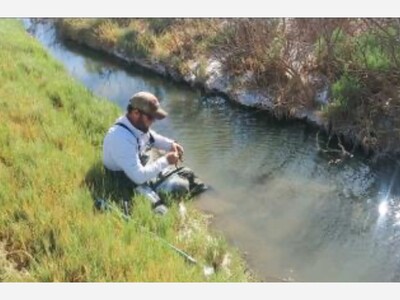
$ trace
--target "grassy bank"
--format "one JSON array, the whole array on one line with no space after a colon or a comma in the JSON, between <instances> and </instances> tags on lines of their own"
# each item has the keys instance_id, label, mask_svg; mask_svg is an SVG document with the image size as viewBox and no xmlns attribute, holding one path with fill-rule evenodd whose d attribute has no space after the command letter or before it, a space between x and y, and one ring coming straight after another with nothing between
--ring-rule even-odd
<instances>
[{"instance_id":1,"label":"grassy bank","mask_svg":"<svg viewBox=\"0 0 400 300\"><path fill-rule=\"evenodd\" d=\"M217 59L222 62L225 74L230 77L234 89L267 90L273 97L273 111L278 116L290 116L293 111L304 108L321 114L329 125L330 133L345 137L353 146L352 152L359 146L365 151L381 155L400 153L400 121L397 117L400 107L400 49L400 23L398 19L342 19L132 19L64 19L58 21L58 26L66 37L101 50L115 49L126 56L159 63L169 67L184 76L188 73L193 62L197 62L196 75L199 81L205 80L208 58ZM317 94L326 88L330 101L326 104L315 101Z\"/></svg>"},{"instance_id":2,"label":"grassy bank","mask_svg":"<svg viewBox=\"0 0 400 300\"><path fill-rule=\"evenodd\" d=\"M210 235L207 226L207 218L188 205L188 212L185 218L181 217L175 204L166 216L160 217L152 212L148 201L138 198L134 200L133 223L124 223L118 215L111 212L101 213L94 210L93 194L112 199L114 195L102 180L103 174L100 161L102 139L108 127L122 111L117 107L104 99L99 99L68 75L62 65L51 58L35 39L29 36L18 21L2 19L0 23L0 129L0 281L165 281L249 281L243 262L235 249L231 249L218 234ZM190 265L180 256L142 229L149 230L189 253L199 261L199 265ZM207 277L203 274L202 264L217 266L216 274Z\"/></svg>"}]
</instances>

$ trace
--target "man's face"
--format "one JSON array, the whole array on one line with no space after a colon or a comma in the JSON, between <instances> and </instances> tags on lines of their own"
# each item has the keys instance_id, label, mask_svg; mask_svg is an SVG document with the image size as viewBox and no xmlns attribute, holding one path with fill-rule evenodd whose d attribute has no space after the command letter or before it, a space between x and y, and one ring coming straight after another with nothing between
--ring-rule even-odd
<instances>
[{"instance_id":1,"label":"man's face","mask_svg":"<svg viewBox=\"0 0 400 300\"><path fill-rule=\"evenodd\" d=\"M149 129L155 120L155 118L151 115L147 113L140 111L139 110L140 116L140 118L143 125L147 130L146 131Z\"/></svg>"},{"instance_id":2,"label":"man's face","mask_svg":"<svg viewBox=\"0 0 400 300\"><path fill-rule=\"evenodd\" d=\"M144 132L147 132L150 128L153 123L154 123L155 119L155 118L147 113L136 109L131 112L131 120L135 121L134 122L134 125L139 129Z\"/></svg>"}]
</instances>

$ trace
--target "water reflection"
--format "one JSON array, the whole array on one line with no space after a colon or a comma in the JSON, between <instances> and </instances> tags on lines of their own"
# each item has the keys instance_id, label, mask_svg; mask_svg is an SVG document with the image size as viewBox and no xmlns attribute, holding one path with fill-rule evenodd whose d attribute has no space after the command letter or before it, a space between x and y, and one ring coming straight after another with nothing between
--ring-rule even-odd
<instances>
[{"instance_id":1,"label":"water reflection","mask_svg":"<svg viewBox=\"0 0 400 300\"><path fill-rule=\"evenodd\" d=\"M384 217L387 214L388 210L388 204L386 200L384 201L382 201L379 205L378 209L380 216L380 217Z\"/></svg>"},{"instance_id":2,"label":"water reflection","mask_svg":"<svg viewBox=\"0 0 400 300\"><path fill-rule=\"evenodd\" d=\"M219 97L203 97L200 93L150 74L135 67L125 68L116 61L75 45L58 43L50 25L37 23L31 31L49 50L55 57L62 61L70 73L81 81L96 94L114 102L124 109L131 94L139 90L147 90L158 95L164 107L169 113L169 117L156 124L156 130L179 141L185 146L185 162L197 172L202 179L214 187L215 193L204 196L196 202L199 207L214 214L214 227L223 232L228 239L246 253L250 266L262 278L276 277L287 280L304 281L391 281L400 279L399 259L400 207L397 169L385 167L380 170L373 170L368 162L357 156L342 164L336 165L327 163L334 157L316 151L315 130L299 122L278 122L264 112L240 108Z\"/></svg>"}]
</instances>

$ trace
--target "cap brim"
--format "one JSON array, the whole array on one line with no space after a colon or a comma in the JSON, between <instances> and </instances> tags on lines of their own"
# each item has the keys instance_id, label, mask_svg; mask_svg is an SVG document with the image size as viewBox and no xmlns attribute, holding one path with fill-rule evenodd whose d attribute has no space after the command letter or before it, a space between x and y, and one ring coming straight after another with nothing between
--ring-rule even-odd
<instances>
[{"instance_id":1,"label":"cap brim","mask_svg":"<svg viewBox=\"0 0 400 300\"><path fill-rule=\"evenodd\" d=\"M164 119L168 114L166 111L161 108L158 108L156 112L154 113L154 117L158 120Z\"/></svg>"}]
</instances>

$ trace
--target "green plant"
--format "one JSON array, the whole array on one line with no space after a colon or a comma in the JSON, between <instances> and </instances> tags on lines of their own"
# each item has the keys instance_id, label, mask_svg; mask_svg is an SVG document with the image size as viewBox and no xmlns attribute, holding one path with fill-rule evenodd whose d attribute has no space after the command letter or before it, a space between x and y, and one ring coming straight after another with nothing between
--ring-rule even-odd
<instances>
[{"instance_id":1,"label":"green plant","mask_svg":"<svg viewBox=\"0 0 400 300\"><path fill-rule=\"evenodd\" d=\"M145 32L141 33L133 29L132 29L125 32L120 38L118 42L119 46L127 53L134 56L145 57L149 56L153 49L155 45L154 39L150 34Z\"/></svg>"},{"instance_id":2,"label":"green plant","mask_svg":"<svg viewBox=\"0 0 400 300\"><path fill-rule=\"evenodd\" d=\"M386 50L382 45L377 36L368 32L355 38L355 50L356 61L360 67L372 71L388 71L392 66L392 62L391 62Z\"/></svg>"},{"instance_id":3,"label":"green plant","mask_svg":"<svg viewBox=\"0 0 400 300\"><path fill-rule=\"evenodd\" d=\"M146 20L148 22L149 26L150 29L157 35L159 35L170 29L175 23L179 22L179 20L172 18L151 18Z\"/></svg>"},{"instance_id":4,"label":"green plant","mask_svg":"<svg viewBox=\"0 0 400 300\"><path fill-rule=\"evenodd\" d=\"M99 42L106 47L114 47L117 43L120 34L120 30L118 26L119 25L115 23L111 20L107 19L99 19L95 24L92 30L92 34L94 35L93 39L98 39Z\"/></svg>"},{"instance_id":5,"label":"green plant","mask_svg":"<svg viewBox=\"0 0 400 300\"><path fill-rule=\"evenodd\" d=\"M333 83L331 88L332 96L334 100L333 105L338 109L344 111L353 108L357 105L359 100L362 96L363 89L362 85L357 78L348 74L343 74L337 81Z\"/></svg>"}]
</instances>

